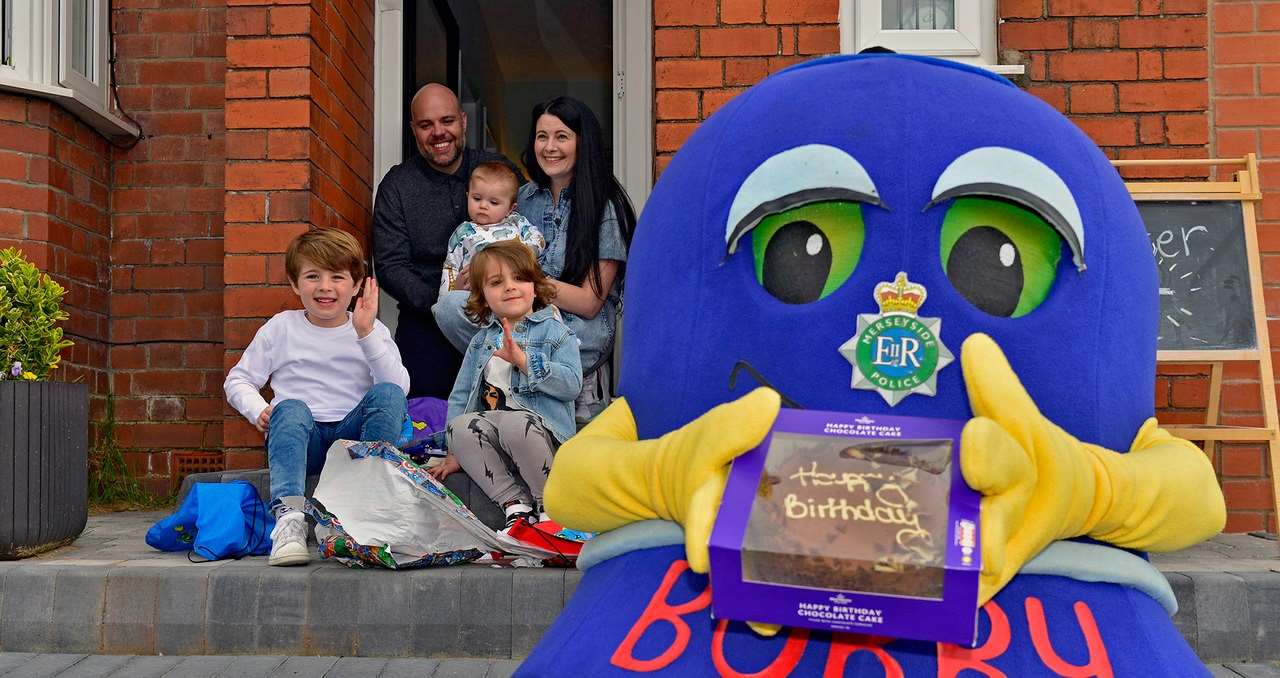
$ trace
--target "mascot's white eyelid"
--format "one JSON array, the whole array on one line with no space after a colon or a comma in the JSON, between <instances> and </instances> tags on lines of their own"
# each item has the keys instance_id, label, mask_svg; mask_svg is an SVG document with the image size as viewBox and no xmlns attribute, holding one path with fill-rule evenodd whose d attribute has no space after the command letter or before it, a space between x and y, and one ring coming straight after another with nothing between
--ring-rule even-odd
<instances>
[{"instance_id":1,"label":"mascot's white eyelid","mask_svg":"<svg viewBox=\"0 0 1280 678\"><path fill-rule=\"evenodd\" d=\"M1062 236L1071 249L1073 261L1079 271L1085 271L1084 245L1085 241L1081 215L1071 191L1057 173L1039 160L1023 152L1001 147L982 147L967 152L952 161L937 180L927 209L945 200L973 195L983 195L1006 199L1027 207L1040 215Z\"/></svg>"},{"instance_id":2,"label":"mascot's white eyelid","mask_svg":"<svg viewBox=\"0 0 1280 678\"><path fill-rule=\"evenodd\" d=\"M733 254L741 237L770 215L805 204L833 200L855 201L884 207L869 175L860 163L846 152L835 147L821 144L810 144L792 148L771 156L754 169L740 185L730 208L726 229L727 256Z\"/></svg>"}]
</instances>

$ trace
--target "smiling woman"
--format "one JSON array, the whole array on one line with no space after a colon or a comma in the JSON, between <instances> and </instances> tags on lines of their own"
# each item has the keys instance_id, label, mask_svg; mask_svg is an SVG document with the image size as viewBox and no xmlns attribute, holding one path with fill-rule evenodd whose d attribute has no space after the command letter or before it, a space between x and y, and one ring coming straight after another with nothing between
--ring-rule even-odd
<instances>
[{"instance_id":1,"label":"smiling woman","mask_svg":"<svg viewBox=\"0 0 1280 678\"><path fill-rule=\"evenodd\" d=\"M600 124L590 108L573 97L555 97L533 107L530 134L521 159L533 180L521 189L519 200L522 212L544 232L547 244L539 263L558 289L555 303L581 342L581 360L585 379L583 396L579 401L578 419L591 418L607 403L606 370L613 342L622 275L636 218L628 196L606 164Z\"/></svg>"}]
</instances>

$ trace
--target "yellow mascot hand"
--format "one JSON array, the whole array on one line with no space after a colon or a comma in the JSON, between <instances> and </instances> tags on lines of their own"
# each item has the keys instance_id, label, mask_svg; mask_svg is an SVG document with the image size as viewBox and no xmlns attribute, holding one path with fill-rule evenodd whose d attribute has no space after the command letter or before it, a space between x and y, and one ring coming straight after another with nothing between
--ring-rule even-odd
<instances>
[{"instance_id":1,"label":"yellow mascot hand","mask_svg":"<svg viewBox=\"0 0 1280 678\"><path fill-rule=\"evenodd\" d=\"M1044 417L1019 381L999 347L986 335L974 334L963 342L961 365L974 418L964 428L961 439L960 467L967 483L981 494L981 530L982 566L978 604L988 602L1026 563L1054 540L1086 535L1121 547L1155 551L1178 550L1213 536L1225 526L1225 505L1211 463L1197 447L1160 429L1153 418L1143 424L1126 455L1080 441Z\"/></svg>"},{"instance_id":2,"label":"yellow mascot hand","mask_svg":"<svg viewBox=\"0 0 1280 678\"><path fill-rule=\"evenodd\" d=\"M684 527L687 559L693 572L705 573L709 570L708 542L732 459L757 446L771 429L780 407L780 397L771 389L759 388L735 401L717 406L688 424L657 439L638 440L634 418L624 398L616 401L559 449L543 495L548 514L567 528L604 532L636 521L659 518L678 522Z\"/></svg>"}]
</instances>

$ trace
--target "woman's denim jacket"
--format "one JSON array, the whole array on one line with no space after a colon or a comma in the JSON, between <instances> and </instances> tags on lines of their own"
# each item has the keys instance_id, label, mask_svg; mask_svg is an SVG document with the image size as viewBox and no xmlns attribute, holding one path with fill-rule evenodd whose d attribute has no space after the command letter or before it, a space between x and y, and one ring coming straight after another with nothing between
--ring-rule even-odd
<instances>
[{"instance_id":1,"label":"woman's denim jacket","mask_svg":"<svg viewBox=\"0 0 1280 678\"><path fill-rule=\"evenodd\" d=\"M528 374L513 368L511 379L511 397L515 405L539 415L549 431L562 443L575 433L574 401L583 386L578 341L572 331L554 316L554 309L548 306L534 312L512 327L513 337L526 353ZM480 384L484 369L495 351L500 347L503 336L502 326L491 313L488 323L472 338L463 360L463 364L448 400L448 421L462 414L480 411Z\"/></svg>"}]
</instances>

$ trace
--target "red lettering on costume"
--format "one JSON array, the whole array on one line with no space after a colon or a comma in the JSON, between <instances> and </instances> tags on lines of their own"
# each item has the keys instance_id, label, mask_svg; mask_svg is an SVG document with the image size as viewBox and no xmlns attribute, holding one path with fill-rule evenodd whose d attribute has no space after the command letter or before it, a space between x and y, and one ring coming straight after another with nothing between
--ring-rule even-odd
<instances>
[{"instance_id":1,"label":"red lettering on costume","mask_svg":"<svg viewBox=\"0 0 1280 678\"><path fill-rule=\"evenodd\" d=\"M900 664L882 647L893 639L854 634L833 633L827 662L824 669L823 678L839 678L843 676L848 658L857 651L868 651L879 661L884 671L885 678L903 678L904 674Z\"/></svg>"},{"instance_id":2,"label":"red lettering on costume","mask_svg":"<svg viewBox=\"0 0 1280 678\"><path fill-rule=\"evenodd\" d=\"M724 655L724 638L728 620L719 620L713 635L712 648L713 664L722 678L784 678L790 675L798 664L804 652L809 634L807 629L791 628L787 641L778 657L767 666L757 672L746 674L740 673L730 666Z\"/></svg>"},{"instance_id":3,"label":"red lettering on costume","mask_svg":"<svg viewBox=\"0 0 1280 678\"><path fill-rule=\"evenodd\" d=\"M1007 678L1006 674L985 662L1000 656L1008 649L1011 638L1010 626L1007 616L995 601L991 600L982 607L990 622L990 630L987 640L982 646L971 649L948 643L938 643L937 648L938 669L937 674L938 678L955 678L963 670L977 671L990 678Z\"/></svg>"},{"instance_id":4,"label":"red lettering on costume","mask_svg":"<svg viewBox=\"0 0 1280 678\"><path fill-rule=\"evenodd\" d=\"M666 599L680 577L689 567L686 560L680 559L673 562L641 615L612 655L610 661L614 666L639 672L651 672L665 668L678 658L688 646L691 633L690 627L679 617L705 609L710 604L711 594L709 586L697 596L689 601L676 605L669 604ZM658 621L666 621L674 627L675 637L670 646L659 655L651 659L637 659L633 653L636 645L650 627Z\"/></svg>"},{"instance_id":5,"label":"red lettering on costume","mask_svg":"<svg viewBox=\"0 0 1280 678\"><path fill-rule=\"evenodd\" d=\"M1112 678L1113 674L1107 653L1089 606L1081 601L1075 602L1073 608L1085 640L1088 653L1088 662L1084 665L1074 665L1065 661L1058 656L1052 645L1041 601L1037 597L1028 596L1025 601L1025 606L1031 638L1037 654L1046 666L1061 676L1068 678L1082 678L1094 676L1101 678Z\"/></svg>"}]
</instances>

